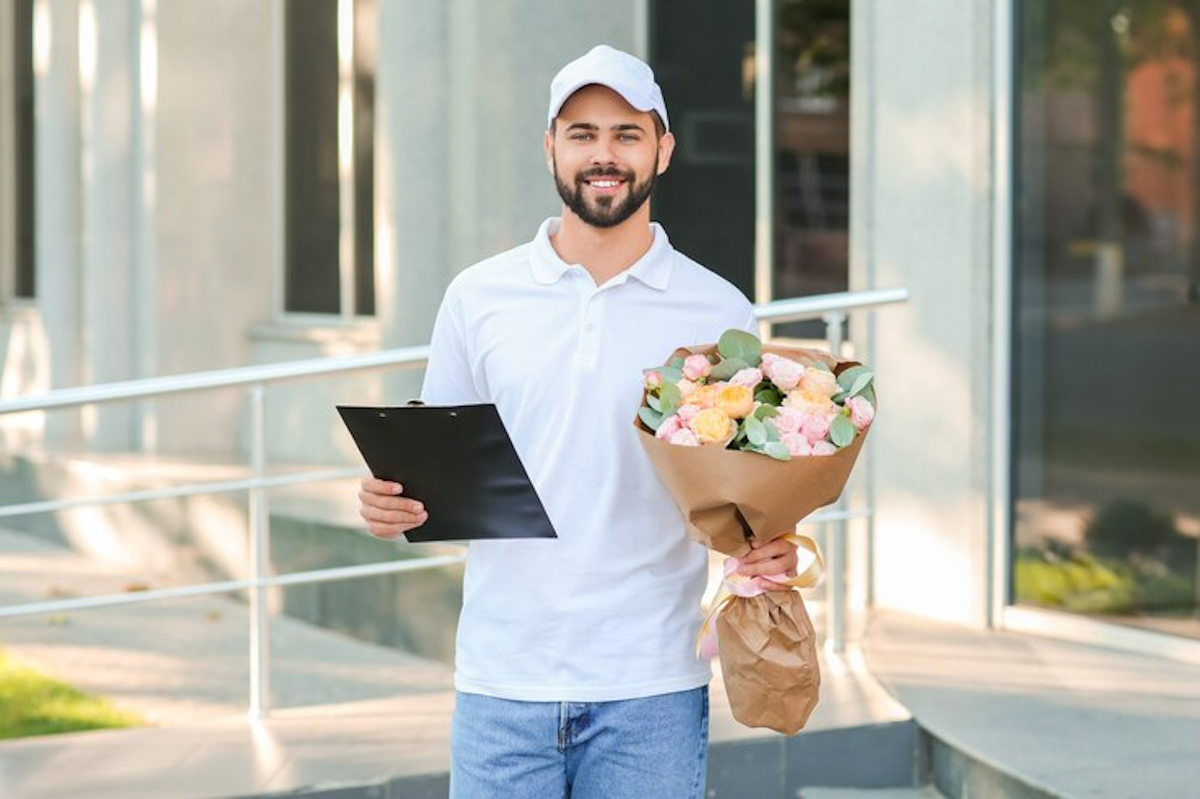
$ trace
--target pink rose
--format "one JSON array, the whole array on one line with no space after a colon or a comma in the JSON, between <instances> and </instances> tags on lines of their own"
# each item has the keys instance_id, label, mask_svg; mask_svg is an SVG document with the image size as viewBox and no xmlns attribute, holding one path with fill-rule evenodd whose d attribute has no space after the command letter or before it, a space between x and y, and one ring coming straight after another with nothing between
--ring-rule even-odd
<instances>
[{"instance_id":1,"label":"pink rose","mask_svg":"<svg viewBox=\"0 0 1200 799\"><path fill-rule=\"evenodd\" d=\"M687 426L695 416L702 409L698 406L689 404L678 407L677 415L683 426Z\"/></svg>"},{"instance_id":2,"label":"pink rose","mask_svg":"<svg viewBox=\"0 0 1200 799\"><path fill-rule=\"evenodd\" d=\"M817 456L823 456L832 455L837 452L837 447L829 441L820 441L812 445L812 455Z\"/></svg>"},{"instance_id":3,"label":"pink rose","mask_svg":"<svg viewBox=\"0 0 1200 799\"><path fill-rule=\"evenodd\" d=\"M781 434L798 432L805 416L803 412L797 409L791 407L783 406L778 409L778 414L770 420Z\"/></svg>"},{"instance_id":4,"label":"pink rose","mask_svg":"<svg viewBox=\"0 0 1200 799\"><path fill-rule=\"evenodd\" d=\"M875 409L868 400L861 396L855 396L846 401L846 405L850 411L850 419L857 429L861 431L871 424L875 415Z\"/></svg>"},{"instance_id":5,"label":"pink rose","mask_svg":"<svg viewBox=\"0 0 1200 799\"><path fill-rule=\"evenodd\" d=\"M820 414L805 414L800 427L800 433L813 445L825 439L829 433L832 419L827 416Z\"/></svg>"},{"instance_id":6,"label":"pink rose","mask_svg":"<svg viewBox=\"0 0 1200 799\"><path fill-rule=\"evenodd\" d=\"M656 370L648 370L644 371L645 383L646 388L654 388L660 386L662 383L662 379L660 373Z\"/></svg>"},{"instance_id":7,"label":"pink rose","mask_svg":"<svg viewBox=\"0 0 1200 799\"><path fill-rule=\"evenodd\" d=\"M700 446L700 442L695 433L686 428L681 428L674 433L669 440L669 444L688 446Z\"/></svg>"},{"instance_id":8,"label":"pink rose","mask_svg":"<svg viewBox=\"0 0 1200 799\"><path fill-rule=\"evenodd\" d=\"M702 354L695 354L686 358L682 370L685 377L690 380L695 381L708 376L711 372L712 366L707 357Z\"/></svg>"},{"instance_id":9,"label":"pink rose","mask_svg":"<svg viewBox=\"0 0 1200 799\"><path fill-rule=\"evenodd\" d=\"M729 381L730 385L739 385L754 389L763 379L763 375L761 370L757 368L748 368L737 371Z\"/></svg>"},{"instance_id":10,"label":"pink rose","mask_svg":"<svg viewBox=\"0 0 1200 799\"><path fill-rule=\"evenodd\" d=\"M762 367L763 372L781 391L790 391L798 386L806 371L804 366L797 362L771 353L763 354Z\"/></svg>"},{"instance_id":11,"label":"pink rose","mask_svg":"<svg viewBox=\"0 0 1200 799\"><path fill-rule=\"evenodd\" d=\"M676 432L684 428L678 415L671 415L663 420L655 434L656 438L669 441Z\"/></svg>"},{"instance_id":12,"label":"pink rose","mask_svg":"<svg viewBox=\"0 0 1200 799\"><path fill-rule=\"evenodd\" d=\"M781 441L786 445L791 456L795 457L800 456L807 456L812 454L812 448L808 440L801 434L797 432L781 434Z\"/></svg>"}]
</instances>

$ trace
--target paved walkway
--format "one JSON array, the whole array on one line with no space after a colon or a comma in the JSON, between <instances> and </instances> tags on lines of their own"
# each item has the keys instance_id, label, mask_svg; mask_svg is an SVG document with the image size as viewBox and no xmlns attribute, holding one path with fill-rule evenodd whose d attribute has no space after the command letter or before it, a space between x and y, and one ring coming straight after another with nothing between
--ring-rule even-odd
<instances>
[{"instance_id":1,"label":"paved walkway","mask_svg":"<svg viewBox=\"0 0 1200 799\"><path fill-rule=\"evenodd\" d=\"M0 647L14 657L86 691L103 696L157 724L182 723L205 717L245 714L249 701L248 643L249 623L245 603L221 596L206 597L0 620ZM272 619L272 692L275 706L290 707L446 691L451 686L452 670L446 665L359 640L287 617ZM121 572L31 536L0 530L0 604L117 593L147 585L159 586L152 579Z\"/></svg>"},{"instance_id":2,"label":"paved walkway","mask_svg":"<svg viewBox=\"0 0 1200 799\"><path fill-rule=\"evenodd\" d=\"M1052 796L1124 799L1179 799L1200 797L1200 666L1025 635L972 629L886 613L874 614L863 646L870 671L911 712L919 725L957 750Z\"/></svg>"}]
</instances>

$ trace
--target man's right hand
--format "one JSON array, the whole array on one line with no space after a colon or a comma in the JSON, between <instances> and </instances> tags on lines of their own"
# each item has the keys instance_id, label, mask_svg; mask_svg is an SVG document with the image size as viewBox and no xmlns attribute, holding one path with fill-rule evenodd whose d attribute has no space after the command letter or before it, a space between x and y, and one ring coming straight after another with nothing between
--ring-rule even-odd
<instances>
[{"instance_id":1,"label":"man's right hand","mask_svg":"<svg viewBox=\"0 0 1200 799\"><path fill-rule=\"evenodd\" d=\"M421 526L429 517L421 502L401 496L403 488L399 483L381 480L368 476L362 479L359 495L360 503L360 515L367 524L367 528L371 535L383 539L395 539L415 528Z\"/></svg>"}]
</instances>

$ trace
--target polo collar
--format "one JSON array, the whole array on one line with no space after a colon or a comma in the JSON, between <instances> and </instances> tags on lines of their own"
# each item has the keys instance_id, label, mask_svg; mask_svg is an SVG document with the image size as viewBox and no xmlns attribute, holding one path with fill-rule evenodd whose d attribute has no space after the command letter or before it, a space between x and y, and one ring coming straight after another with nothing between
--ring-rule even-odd
<instances>
[{"instance_id":1,"label":"polo collar","mask_svg":"<svg viewBox=\"0 0 1200 799\"><path fill-rule=\"evenodd\" d=\"M648 251L637 261L609 282L616 284L623 283L630 277L635 278L648 287L660 291L665 291L669 285L673 261L673 251L665 230L657 223L650 223L654 241ZM532 275L535 281L543 286L555 283L573 267L561 259L552 246L550 239L558 230L561 224L561 217L551 217L542 223L532 243L530 263Z\"/></svg>"}]
</instances>

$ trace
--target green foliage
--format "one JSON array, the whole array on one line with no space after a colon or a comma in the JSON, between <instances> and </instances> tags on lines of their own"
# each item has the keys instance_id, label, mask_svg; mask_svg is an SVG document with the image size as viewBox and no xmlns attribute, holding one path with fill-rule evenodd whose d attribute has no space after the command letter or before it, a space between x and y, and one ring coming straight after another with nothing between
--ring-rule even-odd
<instances>
[{"instance_id":1,"label":"green foliage","mask_svg":"<svg viewBox=\"0 0 1200 799\"><path fill-rule=\"evenodd\" d=\"M742 358L736 357L724 359L712 369L710 376L710 380L728 380L734 376L737 372L743 369L751 368L751 364Z\"/></svg>"},{"instance_id":2,"label":"green foliage","mask_svg":"<svg viewBox=\"0 0 1200 799\"><path fill-rule=\"evenodd\" d=\"M834 418L830 428L829 436L831 442L836 446L840 448L847 446L853 442L857 431L853 424L845 415L840 414Z\"/></svg>"},{"instance_id":3,"label":"green foliage","mask_svg":"<svg viewBox=\"0 0 1200 799\"><path fill-rule=\"evenodd\" d=\"M763 453L771 457L781 461L787 461L791 459L790 452L786 445L779 441L770 441L763 447Z\"/></svg>"},{"instance_id":4,"label":"green foliage","mask_svg":"<svg viewBox=\"0 0 1200 799\"><path fill-rule=\"evenodd\" d=\"M665 383L660 387L659 394L659 406L657 410L665 417L675 414L683 399L682 394L678 386L673 383Z\"/></svg>"},{"instance_id":5,"label":"green foliage","mask_svg":"<svg viewBox=\"0 0 1200 799\"><path fill-rule=\"evenodd\" d=\"M1150 550L1173 543L1182 537L1178 531L1171 516L1156 512L1146 504L1126 499L1116 499L1103 507L1090 521L1084 531L1084 539L1089 547L1099 552L1114 553L1142 550Z\"/></svg>"},{"instance_id":6,"label":"green foliage","mask_svg":"<svg viewBox=\"0 0 1200 799\"><path fill-rule=\"evenodd\" d=\"M720 338L718 345L718 351L722 358L738 360L747 365L741 368L757 367L761 362L761 356L762 352L761 343L757 337L747 332L736 329L728 329Z\"/></svg>"},{"instance_id":7,"label":"green foliage","mask_svg":"<svg viewBox=\"0 0 1200 799\"><path fill-rule=\"evenodd\" d=\"M755 447L760 448L764 446L767 442L767 429L763 422L753 416L749 416L742 422L746 433L747 440Z\"/></svg>"},{"instance_id":8,"label":"green foliage","mask_svg":"<svg viewBox=\"0 0 1200 799\"><path fill-rule=\"evenodd\" d=\"M651 430L657 431L665 417L660 412L648 407L641 407L637 413L642 422L646 424Z\"/></svg>"},{"instance_id":9,"label":"green foliage","mask_svg":"<svg viewBox=\"0 0 1200 799\"><path fill-rule=\"evenodd\" d=\"M7 739L75 731L135 726L145 723L134 715L116 710L109 702L85 694L66 684L47 677L31 669L16 663L0 652L0 739Z\"/></svg>"},{"instance_id":10,"label":"green foliage","mask_svg":"<svg viewBox=\"0 0 1200 799\"><path fill-rule=\"evenodd\" d=\"M1080 612L1127 612L1133 608L1136 588L1134 578L1128 569L1113 566L1087 555L1081 555L1069 560L1047 560L1037 556L1023 555L1016 561L1014 577L1017 600Z\"/></svg>"},{"instance_id":11,"label":"green foliage","mask_svg":"<svg viewBox=\"0 0 1200 799\"><path fill-rule=\"evenodd\" d=\"M781 392L772 385L764 382L756 392L754 396L755 401L772 406L780 406L783 401L783 396Z\"/></svg>"}]
</instances>

